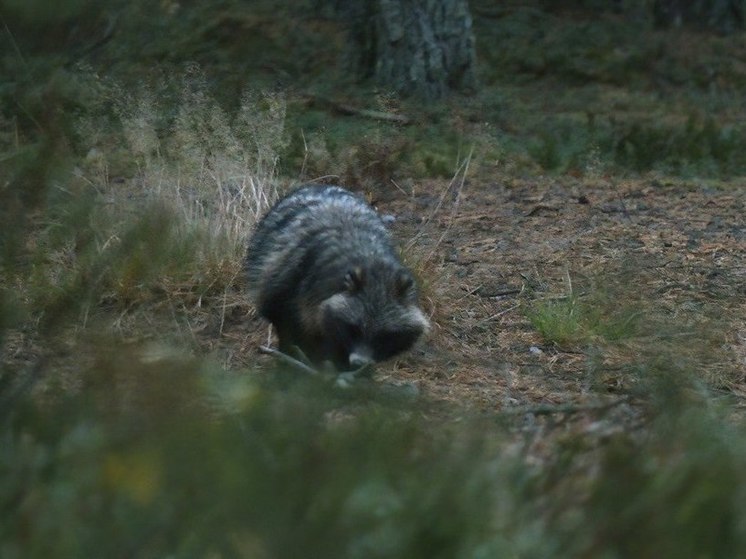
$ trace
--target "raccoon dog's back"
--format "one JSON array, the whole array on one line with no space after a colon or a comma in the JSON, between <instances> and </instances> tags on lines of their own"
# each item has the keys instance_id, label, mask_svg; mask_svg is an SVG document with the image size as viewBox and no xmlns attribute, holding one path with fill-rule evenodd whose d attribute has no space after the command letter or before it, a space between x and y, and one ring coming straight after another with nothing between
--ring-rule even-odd
<instances>
[{"instance_id":1,"label":"raccoon dog's back","mask_svg":"<svg viewBox=\"0 0 746 559\"><path fill-rule=\"evenodd\" d=\"M428 326L428 321L417 306L417 291L410 271L400 263L389 232L376 212L360 197L340 187L313 185L299 188L280 200L259 223L249 243L246 267L250 290L261 314L277 328L281 350L288 351L296 344L318 365L327 360L342 369L382 360L409 349Z\"/></svg>"}]
</instances>

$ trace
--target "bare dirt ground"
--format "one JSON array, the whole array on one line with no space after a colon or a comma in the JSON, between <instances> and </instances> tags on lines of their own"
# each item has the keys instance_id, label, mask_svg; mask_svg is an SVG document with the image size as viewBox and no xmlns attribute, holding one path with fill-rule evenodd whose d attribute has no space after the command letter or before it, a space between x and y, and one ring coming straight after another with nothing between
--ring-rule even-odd
<instances>
[{"instance_id":1,"label":"bare dirt ground","mask_svg":"<svg viewBox=\"0 0 746 559\"><path fill-rule=\"evenodd\" d=\"M395 215L394 233L404 246L411 239L413 247L405 252L422 278L424 307L432 313L433 330L428 339L404 359L379 367L376 377L381 382L414 383L427 398L469 405L483 411L502 411L517 406L574 404L579 406L610 394L624 394L628 388L623 365L633 361L643 346L654 349L660 341L650 339L650 330L622 344L606 345L599 362L590 367L588 344L564 348L544 340L527 317L533 301L607 291L611 300L607 307L635 305L690 337L674 354L706 352L700 374L713 385L734 395L743 406L746 385L746 190L737 184L710 185L700 182L673 182L652 178L633 180L564 178L467 180L460 193L446 181L421 184L414 196L375 202L381 212ZM251 312L248 320L245 307L237 309L223 325L219 346L240 364L265 366L270 358L258 355L256 347L267 340L268 327ZM431 220L423 225L445 192L444 202Z\"/></svg>"}]
</instances>

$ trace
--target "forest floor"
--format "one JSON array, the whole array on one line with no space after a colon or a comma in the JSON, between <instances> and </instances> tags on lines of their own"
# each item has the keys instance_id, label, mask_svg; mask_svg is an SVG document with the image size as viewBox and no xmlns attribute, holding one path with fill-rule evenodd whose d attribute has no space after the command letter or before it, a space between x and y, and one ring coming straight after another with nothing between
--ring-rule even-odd
<instances>
[{"instance_id":1,"label":"forest floor","mask_svg":"<svg viewBox=\"0 0 746 559\"><path fill-rule=\"evenodd\" d=\"M746 269L746 229L742 217L746 209L746 190L726 184L638 179L557 178L466 180L461 190L446 181L425 182L414 195L376 204L380 212L397 216L393 228L402 245L413 242L406 254L422 278L424 307L432 314L433 330L427 339L405 358L379 366L376 377L380 382L414 384L427 399L463 404L486 413L529 406L593 406L633 390L637 378L632 372L641 359L661 358L685 362L696 355L696 374L717 389L736 397L738 407L746 407ZM234 309L218 340L209 335L202 343L246 365L266 364L270 358L257 356L257 347L267 341L268 327L249 307ZM424 225L443 195L447 198L442 208Z\"/></svg>"},{"instance_id":2,"label":"forest floor","mask_svg":"<svg viewBox=\"0 0 746 559\"><path fill-rule=\"evenodd\" d=\"M380 91L363 90L350 97L328 77L292 82L278 129L277 153L291 176L338 174L345 186L361 189L382 212L397 217L392 227L422 285L422 300L434 323L431 333L411 354L377 368L378 381L415 384L426 399L463 403L482 412L499 412L512 407L595 403L599 398L631 393L646 367L660 359L684 364L707 384L738 400L746 393L746 268L744 214L746 191L737 181L668 179L650 169L670 169L686 176L738 176L744 167L741 106L734 102L743 82L742 67L730 63L742 52L742 38L703 37L697 34L646 30L642 36L630 21L611 15L556 14L528 7L476 18L484 89L475 99L460 99L426 110L400 103ZM198 73L164 81L183 85L124 94L122 88L84 79L105 112L116 106L115 129L140 139L126 149L123 137L89 126L77 133L92 144L78 147L88 160L111 149L99 191L112 192L141 181L140 194L122 196L124 205L167 182L156 170L141 176L162 151L179 158L198 142L210 143L205 153L244 143L211 124L192 130L192 143L174 144L173 123L163 128L166 114L214 116L207 84L223 71L222 91L235 106L238 94L269 69L270 91L282 82L274 72L285 66L302 75L335 67L339 52L333 41L321 49L316 18L276 18L276 6L216 11L208 5L201 7L211 23L195 32L202 41L222 32L232 49L199 48L168 10L154 18L132 13L132 29L153 28L152 56L159 61L181 44L184 59L204 64L210 78ZM171 281L159 294L105 294L115 311L114 330L128 338L163 334L175 325L204 352L217 354L228 369L266 369L271 359L257 353L269 330L245 298L237 257L218 283L227 285L223 296L202 296L203 284ZM310 105L301 91L325 91L330 85L340 105L356 104L390 112L415 110L412 126L397 128ZM451 180L436 178L452 168L453 155L469 142L487 144L485 160L507 160L516 164ZM103 52L103 69L137 73L143 69L118 51ZM267 48L271 38L298 35L290 51ZM414 177L415 188L383 187L392 176ZM601 155L600 165L619 173L587 172L588 163ZM122 47L138 43L122 27ZM186 316L187 327L174 318L174 308ZM255 30L232 40L234 29ZM90 105L90 121L103 120ZM257 106L274 106L270 95ZM252 139L267 148L267 137ZM194 190L204 177L193 176ZM202 85L190 90L190 79Z\"/></svg>"}]
</instances>

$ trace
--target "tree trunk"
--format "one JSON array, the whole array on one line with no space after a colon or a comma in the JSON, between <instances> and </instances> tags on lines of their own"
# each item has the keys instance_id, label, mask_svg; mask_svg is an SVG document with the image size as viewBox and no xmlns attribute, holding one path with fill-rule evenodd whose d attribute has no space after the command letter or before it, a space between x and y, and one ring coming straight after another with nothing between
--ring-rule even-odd
<instances>
[{"instance_id":1,"label":"tree trunk","mask_svg":"<svg viewBox=\"0 0 746 559\"><path fill-rule=\"evenodd\" d=\"M715 29L723 33L730 33L743 29L744 24L743 9L743 0L653 0L653 15L656 26L663 28L690 25Z\"/></svg>"},{"instance_id":2,"label":"tree trunk","mask_svg":"<svg viewBox=\"0 0 746 559\"><path fill-rule=\"evenodd\" d=\"M357 0L345 5L346 18L351 25L350 35L353 45L353 63L358 74L364 78L373 78L378 85L391 88L402 95L415 95L429 100L442 97L450 90L472 90L476 87L475 64L475 44L471 17L466 0Z\"/></svg>"}]
</instances>

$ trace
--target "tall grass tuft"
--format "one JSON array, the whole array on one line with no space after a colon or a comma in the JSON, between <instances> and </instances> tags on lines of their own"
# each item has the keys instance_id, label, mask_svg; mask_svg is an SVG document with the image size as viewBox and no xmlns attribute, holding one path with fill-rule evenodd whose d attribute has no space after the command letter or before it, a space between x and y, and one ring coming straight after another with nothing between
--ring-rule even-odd
<instances>
[{"instance_id":1,"label":"tall grass tuft","mask_svg":"<svg viewBox=\"0 0 746 559\"><path fill-rule=\"evenodd\" d=\"M211 96L206 78L197 66L187 68L181 79L181 91L175 106L156 88L143 88L133 93L126 93L116 87L108 87L106 94L115 106L113 126L120 130L127 149L124 154L111 146L93 145L88 148L87 168L81 172L110 204L105 218L116 221L118 216L130 216L153 204L160 204L174 215L174 237L183 266L189 275L183 280L214 287L230 285L238 274L245 242L254 223L276 199L279 186L277 170L279 153L285 145L285 100L281 94L245 94L235 115L231 117ZM124 177L113 176L112 166L119 166ZM91 136L89 122L84 136ZM162 115L172 113L174 118L164 119Z\"/></svg>"}]
</instances>

